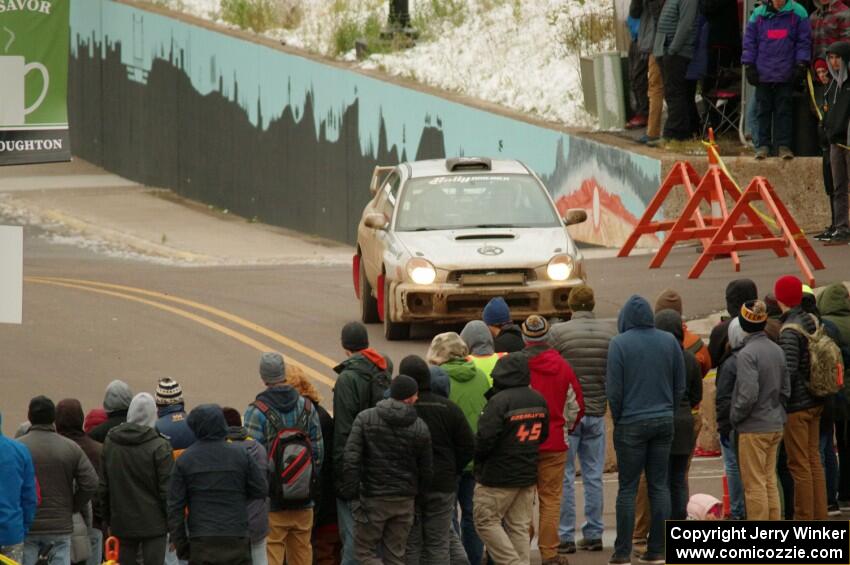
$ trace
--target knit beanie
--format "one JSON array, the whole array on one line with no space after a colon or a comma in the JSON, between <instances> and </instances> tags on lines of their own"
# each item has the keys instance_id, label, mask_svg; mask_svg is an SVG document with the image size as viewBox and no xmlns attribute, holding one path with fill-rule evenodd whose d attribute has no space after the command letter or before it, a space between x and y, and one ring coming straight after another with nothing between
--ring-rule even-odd
<instances>
[{"instance_id":1,"label":"knit beanie","mask_svg":"<svg viewBox=\"0 0 850 565\"><path fill-rule=\"evenodd\" d=\"M55 421L55 406L52 400L46 396L40 395L31 399L29 406L27 420L33 425L52 425Z\"/></svg>"},{"instance_id":2,"label":"knit beanie","mask_svg":"<svg viewBox=\"0 0 850 565\"><path fill-rule=\"evenodd\" d=\"M654 311L657 313L668 308L675 311L681 316L683 314L682 301L681 297L678 292L672 289L666 289L657 298Z\"/></svg>"},{"instance_id":3,"label":"knit beanie","mask_svg":"<svg viewBox=\"0 0 850 565\"><path fill-rule=\"evenodd\" d=\"M399 372L400 374L409 376L415 380L420 391L425 391L430 390L431 377L431 373L427 364L424 359L416 355L409 355L402 360L399 366Z\"/></svg>"},{"instance_id":4,"label":"knit beanie","mask_svg":"<svg viewBox=\"0 0 850 565\"><path fill-rule=\"evenodd\" d=\"M160 379L156 387L155 396L156 405L160 407L183 403L182 388L178 382L170 378L166 378Z\"/></svg>"},{"instance_id":5,"label":"knit beanie","mask_svg":"<svg viewBox=\"0 0 850 565\"><path fill-rule=\"evenodd\" d=\"M235 408L229 407L223 407L222 411L226 422L229 427L242 427L242 419L240 414Z\"/></svg>"},{"instance_id":6,"label":"knit beanie","mask_svg":"<svg viewBox=\"0 0 850 565\"><path fill-rule=\"evenodd\" d=\"M416 380L404 374L400 374L391 382L390 389L390 398L401 401L405 400L412 397L418 393L418 386Z\"/></svg>"},{"instance_id":7,"label":"knit beanie","mask_svg":"<svg viewBox=\"0 0 850 565\"><path fill-rule=\"evenodd\" d=\"M276 352L267 352L262 354L259 367L259 372L262 379L266 385L282 384L285 380L285 365L284 360L281 354Z\"/></svg>"},{"instance_id":8,"label":"knit beanie","mask_svg":"<svg viewBox=\"0 0 850 565\"><path fill-rule=\"evenodd\" d=\"M490 300L484 308L482 318L485 323L489 326L499 326L510 323L512 320L509 306L503 297L497 297Z\"/></svg>"},{"instance_id":9,"label":"knit beanie","mask_svg":"<svg viewBox=\"0 0 850 565\"><path fill-rule=\"evenodd\" d=\"M572 289L568 297L568 306L572 312L581 311L592 311L595 306L595 299L593 289L589 286L581 284Z\"/></svg>"},{"instance_id":10,"label":"knit beanie","mask_svg":"<svg viewBox=\"0 0 850 565\"><path fill-rule=\"evenodd\" d=\"M342 328L341 335L341 345L344 350L354 352L359 352L369 347L369 339L366 327L361 322L349 322Z\"/></svg>"},{"instance_id":11,"label":"knit beanie","mask_svg":"<svg viewBox=\"0 0 850 565\"><path fill-rule=\"evenodd\" d=\"M523 322L521 329L524 341L528 343L545 342L548 336L550 326L547 320L541 316L535 314L528 317L525 322Z\"/></svg>"},{"instance_id":12,"label":"knit beanie","mask_svg":"<svg viewBox=\"0 0 850 565\"><path fill-rule=\"evenodd\" d=\"M822 59L823 58L819 58L814 61L813 67L815 74L820 68L828 70L828 66L826 60Z\"/></svg>"},{"instance_id":13,"label":"knit beanie","mask_svg":"<svg viewBox=\"0 0 850 565\"><path fill-rule=\"evenodd\" d=\"M787 275L779 278L776 282L774 288L774 295L779 302L790 308L797 306L801 303L802 297L802 282L796 276Z\"/></svg>"},{"instance_id":14,"label":"knit beanie","mask_svg":"<svg viewBox=\"0 0 850 565\"><path fill-rule=\"evenodd\" d=\"M764 302L760 300L747 301L742 307L738 317L742 330L749 334L764 330L768 317L767 312L767 308Z\"/></svg>"}]
</instances>

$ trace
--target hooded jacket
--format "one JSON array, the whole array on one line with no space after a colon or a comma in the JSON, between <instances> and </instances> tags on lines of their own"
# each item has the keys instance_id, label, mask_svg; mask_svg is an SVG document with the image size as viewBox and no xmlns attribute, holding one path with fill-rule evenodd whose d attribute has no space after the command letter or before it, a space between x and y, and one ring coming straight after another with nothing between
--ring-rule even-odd
<instances>
[{"instance_id":1,"label":"hooded jacket","mask_svg":"<svg viewBox=\"0 0 850 565\"><path fill-rule=\"evenodd\" d=\"M567 450L565 436L572 432L584 416L584 402L580 386L572 369L556 350L544 344L531 343L524 352L528 355L528 365L530 373L530 387L542 395L546 401L549 418L549 429L548 438L540 446L540 452L563 452Z\"/></svg>"},{"instance_id":2,"label":"hooded jacket","mask_svg":"<svg viewBox=\"0 0 850 565\"><path fill-rule=\"evenodd\" d=\"M40 489L41 501L28 534L37 535L70 535L73 530L72 515L83 510L97 490L98 480L97 474L83 451L76 443L56 433L53 425L33 425L19 441L29 449L35 469L36 476Z\"/></svg>"},{"instance_id":3,"label":"hooded jacket","mask_svg":"<svg viewBox=\"0 0 850 565\"><path fill-rule=\"evenodd\" d=\"M157 416L158 416L155 426L156 431L164 437L169 440L174 450L183 450L189 447L195 440L195 436L189 428L186 419L187 416L183 402L178 404L168 405L158 408Z\"/></svg>"},{"instance_id":4,"label":"hooded jacket","mask_svg":"<svg viewBox=\"0 0 850 565\"><path fill-rule=\"evenodd\" d=\"M474 436L465 416L459 407L449 400L426 389L420 391L418 399L414 406L417 414L427 425L431 438L433 454L433 476L429 490L433 492L455 492L457 488L457 478L472 459L474 448Z\"/></svg>"},{"instance_id":5,"label":"hooded jacket","mask_svg":"<svg viewBox=\"0 0 850 565\"><path fill-rule=\"evenodd\" d=\"M850 36L850 9L846 3L841 0L830 0L825 6L821 1L815 2L815 10L809 15L811 31L813 52L815 58L826 58L827 48L835 42L846 41Z\"/></svg>"},{"instance_id":6,"label":"hooded jacket","mask_svg":"<svg viewBox=\"0 0 850 565\"><path fill-rule=\"evenodd\" d=\"M20 442L6 438L0 432L0 469L4 469L0 476L0 546L8 546L22 543L35 517L37 502L35 480L35 471L29 450Z\"/></svg>"},{"instance_id":7,"label":"hooded jacket","mask_svg":"<svg viewBox=\"0 0 850 565\"><path fill-rule=\"evenodd\" d=\"M730 412L730 421L734 429L739 433L768 433L782 431L787 420L785 406L792 387L781 348L770 340L764 332L757 332L747 336L744 340L744 345L737 356L737 377L735 381Z\"/></svg>"},{"instance_id":8,"label":"hooded jacket","mask_svg":"<svg viewBox=\"0 0 850 565\"><path fill-rule=\"evenodd\" d=\"M673 418L675 409L679 405L685 390L685 371L684 358L681 346L671 334L655 328L652 310L648 302L640 296L632 295L621 310L618 319L618 327L620 334L612 339L609 347L606 380L607 397L615 425L627 424L654 418Z\"/></svg>"},{"instance_id":9,"label":"hooded jacket","mask_svg":"<svg viewBox=\"0 0 850 565\"><path fill-rule=\"evenodd\" d=\"M268 476L268 453L261 443L248 436L245 426L229 426L227 432L227 441L244 448L264 476ZM269 499L267 498L250 500L248 504L248 519L249 535L252 543L258 543L268 536L269 528L268 514L269 510Z\"/></svg>"},{"instance_id":10,"label":"hooded jacket","mask_svg":"<svg viewBox=\"0 0 850 565\"><path fill-rule=\"evenodd\" d=\"M838 329L844 342L850 344L850 299L846 286L842 283L836 283L826 287L817 299L817 305L823 319L831 321Z\"/></svg>"},{"instance_id":11,"label":"hooded jacket","mask_svg":"<svg viewBox=\"0 0 850 565\"><path fill-rule=\"evenodd\" d=\"M277 413L281 420L282 426L288 428L297 427L299 419L306 406L305 400L292 386L285 385L270 387L256 396L256 401L261 401ZM253 402L246 410L244 416L244 425L248 435L266 447L279 430L273 430L269 424L268 419ZM310 436L314 469L321 474L321 468L325 460L325 445L318 411L312 406L306 432ZM270 501L270 511L275 512L281 509L276 499ZM312 500L306 507L313 507Z\"/></svg>"},{"instance_id":12,"label":"hooded jacket","mask_svg":"<svg viewBox=\"0 0 850 565\"><path fill-rule=\"evenodd\" d=\"M693 450L695 442L693 416L691 412L692 408L698 406L702 399L702 373L698 362L692 352L683 349L683 356L686 376L684 393L674 412L674 433L670 453L674 455L690 455ZM658 329L669 333L684 347L684 327L680 314L673 310L667 309L659 311L655 316L655 324Z\"/></svg>"},{"instance_id":13,"label":"hooded jacket","mask_svg":"<svg viewBox=\"0 0 850 565\"><path fill-rule=\"evenodd\" d=\"M693 58L698 39L697 18L699 10L699 0L665 0L657 23L653 54L657 58L674 55L689 59Z\"/></svg>"},{"instance_id":14,"label":"hooded jacket","mask_svg":"<svg viewBox=\"0 0 850 565\"><path fill-rule=\"evenodd\" d=\"M493 372L494 386L488 393L488 401L481 415L476 436L474 471L477 482L489 487L502 487L511 488L532 486L537 483L537 466L540 446L549 438L549 416L546 400L536 391L530 388L530 372L527 352L509 354L498 362Z\"/></svg>"},{"instance_id":15,"label":"hooded jacket","mask_svg":"<svg viewBox=\"0 0 850 565\"><path fill-rule=\"evenodd\" d=\"M462 410L473 433L477 431L479 418L486 401L485 395L490 388L490 384L484 373L476 367L474 363L463 359L455 359L444 363L441 367L449 376L450 380L449 399L453 402Z\"/></svg>"},{"instance_id":16,"label":"hooded jacket","mask_svg":"<svg viewBox=\"0 0 850 565\"><path fill-rule=\"evenodd\" d=\"M467 323L460 334L460 336L467 346L470 352L466 359L471 362L486 375L489 383L492 387L491 373L496 363L506 353L496 353L494 347L494 342L493 337L488 327L481 320L474 320Z\"/></svg>"},{"instance_id":17,"label":"hooded jacket","mask_svg":"<svg viewBox=\"0 0 850 565\"><path fill-rule=\"evenodd\" d=\"M743 42L742 65L755 65L758 72L760 82L768 84L777 84L788 83L792 78L796 64L808 65L811 58L811 35L810 24L806 10L794 0L789 0L781 10L776 11L769 2L755 9L747 24Z\"/></svg>"},{"instance_id":18,"label":"hooded jacket","mask_svg":"<svg viewBox=\"0 0 850 565\"><path fill-rule=\"evenodd\" d=\"M332 448L332 456L337 492L340 496L340 487L339 480L342 475L344 449L355 418L361 411L373 407L378 402L373 397L373 380L386 378L388 383L391 370L390 361L373 350L367 349L352 355L333 369L338 375L333 391L334 441Z\"/></svg>"},{"instance_id":19,"label":"hooded jacket","mask_svg":"<svg viewBox=\"0 0 850 565\"><path fill-rule=\"evenodd\" d=\"M99 478L102 476L102 453L103 445L97 442L83 432L84 418L82 407L79 401L75 399L64 399L57 404L56 411L55 425L58 433L76 443L84 452ZM102 515L100 508L99 499L96 495L92 500L93 520L96 527L100 526Z\"/></svg>"},{"instance_id":20,"label":"hooded jacket","mask_svg":"<svg viewBox=\"0 0 850 565\"><path fill-rule=\"evenodd\" d=\"M500 331L499 335L494 338L494 348L497 353L509 353L522 351L525 346L520 327L511 323L503 326Z\"/></svg>"},{"instance_id":21,"label":"hooded jacket","mask_svg":"<svg viewBox=\"0 0 850 565\"><path fill-rule=\"evenodd\" d=\"M363 497L414 497L418 494L427 492L433 473L433 461L431 437L427 426L413 406L394 399L381 400L375 407L361 412L355 419L344 453L344 465L342 479L342 490L345 499L351 500Z\"/></svg>"},{"instance_id":22,"label":"hooded jacket","mask_svg":"<svg viewBox=\"0 0 850 565\"><path fill-rule=\"evenodd\" d=\"M712 329L708 346L712 367L718 367L725 354L728 341L728 327L731 320L738 316L742 305L749 300L754 300L758 298L757 286L751 279L738 279L732 281L727 285L725 293L727 312L730 318L720 323Z\"/></svg>"},{"instance_id":23,"label":"hooded jacket","mask_svg":"<svg viewBox=\"0 0 850 565\"><path fill-rule=\"evenodd\" d=\"M608 349L610 341L616 334L616 323L612 320L598 320L591 311L575 311L570 321L555 324L550 331L550 343L570 365L576 374L582 392L586 416L604 417L607 407L605 383Z\"/></svg>"},{"instance_id":24,"label":"hooded jacket","mask_svg":"<svg viewBox=\"0 0 850 565\"><path fill-rule=\"evenodd\" d=\"M107 386L103 403L104 410L108 413L106 421L98 425L89 432L89 436L100 443L104 442L109 431L113 428L126 421L127 412L133 397L132 393L128 385L122 381L118 380L114 380Z\"/></svg>"},{"instance_id":25,"label":"hooded jacket","mask_svg":"<svg viewBox=\"0 0 850 565\"><path fill-rule=\"evenodd\" d=\"M810 363L807 338L798 332L784 327L788 324L797 324L802 326L807 332L812 333L816 330L816 325L812 316L797 306L785 312L780 319L784 325L780 335L779 345L784 353L786 370L790 381L790 395L785 410L790 413L808 409L822 404L824 399L813 396L809 391L807 385L810 378ZM739 360L739 379L740 377L740 358Z\"/></svg>"},{"instance_id":26,"label":"hooded jacket","mask_svg":"<svg viewBox=\"0 0 850 565\"><path fill-rule=\"evenodd\" d=\"M716 382L716 413L717 431L721 437L729 437L732 431L732 425L730 419L730 414L733 390L737 379L737 358L746 336L739 323L733 320L729 325L729 343L730 351L721 363L717 373Z\"/></svg>"},{"instance_id":27,"label":"hooded jacket","mask_svg":"<svg viewBox=\"0 0 850 565\"><path fill-rule=\"evenodd\" d=\"M823 100L824 115L823 122L824 133L828 143L847 145L850 141L848 130L850 126L850 80L848 80L848 65L850 65L850 43L844 42L835 42L828 47L827 52L839 55L842 61L842 65L837 73L829 64L828 67L832 80L825 90Z\"/></svg>"},{"instance_id":28,"label":"hooded jacket","mask_svg":"<svg viewBox=\"0 0 850 565\"><path fill-rule=\"evenodd\" d=\"M167 515L168 487L174 464L171 446L167 440L159 435L150 424L154 423L156 413L152 397L138 395L132 406L130 421L113 428L108 435L103 447L102 473L98 493L104 521L118 538L146 538L164 535L167 531Z\"/></svg>"},{"instance_id":29,"label":"hooded jacket","mask_svg":"<svg viewBox=\"0 0 850 565\"><path fill-rule=\"evenodd\" d=\"M220 407L214 404L205 404L197 407L190 412L187 422L198 440L177 459L169 488L168 505L168 521L171 538L181 559L188 557L191 539L201 537L228 537L247 538L249 534L248 523L248 503L253 500L265 500L268 492L268 485L266 477L243 446L226 442L227 425Z\"/></svg>"}]
</instances>

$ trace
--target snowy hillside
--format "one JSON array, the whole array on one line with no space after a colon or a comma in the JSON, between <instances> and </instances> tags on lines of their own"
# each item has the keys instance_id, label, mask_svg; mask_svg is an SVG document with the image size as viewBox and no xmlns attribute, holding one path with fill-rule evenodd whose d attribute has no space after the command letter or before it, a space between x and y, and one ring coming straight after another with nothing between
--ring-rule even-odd
<instances>
[{"instance_id":1,"label":"snowy hillside","mask_svg":"<svg viewBox=\"0 0 850 565\"><path fill-rule=\"evenodd\" d=\"M414 48L374 54L357 64L364 68L381 70L391 75L402 76L443 89L468 95L567 125L593 127L594 119L583 110L578 56L613 49L613 0L410 0L413 24L422 35ZM246 26L242 10L245 4L259 4L268 8L270 25L262 33L292 46L355 62L353 40L363 36L375 35L387 18L388 0L155 0L160 4L233 27L234 13Z\"/></svg>"}]
</instances>

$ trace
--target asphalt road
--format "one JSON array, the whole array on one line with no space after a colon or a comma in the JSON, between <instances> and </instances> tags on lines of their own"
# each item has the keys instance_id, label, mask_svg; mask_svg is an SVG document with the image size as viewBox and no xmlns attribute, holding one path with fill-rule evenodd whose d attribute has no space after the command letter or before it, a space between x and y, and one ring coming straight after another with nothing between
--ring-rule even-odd
<instances>
[{"instance_id":1,"label":"asphalt road","mask_svg":"<svg viewBox=\"0 0 850 565\"><path fill-rule=\"evenodd\" d=\"M339 327L359 315L348 269L341 267L301 266L191 268L112 258L76 247L49 243L37 228L25 228L24 323L20 326L0 326L0 348L3 358L1 409L7 436L25 419L28 400L39 393L56 399L78 397L86 410L101 404L104 386L115 377L127 381L134 391L153 391L158 378L172 376L181 382L189 406L210 401L243 409L262 388L256 370L260 351L278 349L291 361L307 367L329 404L334 375L332 367L343 355L338 338ZM614 316L626 297L637 292L652 299L668 286L682 292L687 316L696 317L724 308L723 288L734 275L728 262L711 266L700 281L688 281L685 274L696 256L693 249L675 250L663 269L648 271L649 256L588 260L589 281L596 289L599 316ZM777 261L765 252L744 255L742 276L753 277L764 291L779 274L798 272L792 260ZM377 325L369 328L374 347L398 361L408 353L424 354L435 328L418 328L413 341L386 343ZM850 262L847 247L818 248L830 269L819 274L819 284L850 278ZM696 462L691 477L691 491L720 494L720 462L710 460ZM612 526L617 476L606 477L606 522ZM577 563L602 563L609 551L572 558ZM613 533L609 528L605 545L610 547Z\"/></svg>"}]
</instances>

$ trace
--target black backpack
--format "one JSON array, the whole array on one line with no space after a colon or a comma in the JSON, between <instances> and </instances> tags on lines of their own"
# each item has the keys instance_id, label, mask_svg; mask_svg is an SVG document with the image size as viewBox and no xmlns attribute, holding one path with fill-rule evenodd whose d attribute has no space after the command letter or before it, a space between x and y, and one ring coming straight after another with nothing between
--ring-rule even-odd
<instances>
[{"instance_id":1,"label":"black backpack","mask_svg":"<svg viewBox=\"0 0 850 565\"><path fill-rule=\"evenodd\" d=\"M390 387L391 375L387 370L381 370L372 374L372 377L368 384L361 391L361 402L360 411L374 407L380 401L386 399L386 393Z\"/></svg>"},{"instance_id":2,"label":"black backpack","mask_svg":"<svg viewBox=\"0 0 850 565\"><path fill-rule=\"evenodd\" d=\"M308 430L312 406L311 400L305 398L304 408L298 418L295 427L285 427L278 413L261 400L257 400L252 404L267 417L266 440L269 462L269 497L283 509L296 509L305 507L314 499L318 482L318 476L313 460L312 442Z\"/></svg>"}]
</instances>

